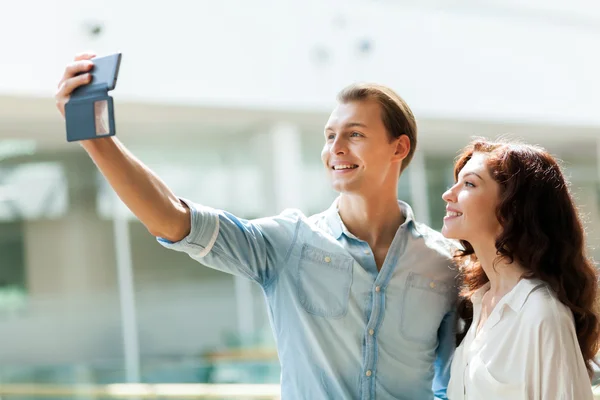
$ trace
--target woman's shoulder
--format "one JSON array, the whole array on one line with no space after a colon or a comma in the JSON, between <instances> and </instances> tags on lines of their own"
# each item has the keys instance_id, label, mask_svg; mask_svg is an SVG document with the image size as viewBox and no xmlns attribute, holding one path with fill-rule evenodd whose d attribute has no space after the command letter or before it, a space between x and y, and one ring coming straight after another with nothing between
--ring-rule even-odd
<instances>
[{"instance_id":1,"label":"woman's shoulder","mask_svg":"<svg viewBox=\"0 0 600 400\"><path fill-rule=\"evenodd\" d=\"M547 283L539 280L532 280L535 287L529 292L522 306L522 311L521 320L526 322L537 330L541 327L551 327L555 329L561 326L570 327L574 323L572 311L559 300L556 294Z\"/></svg>"}]
</instances>

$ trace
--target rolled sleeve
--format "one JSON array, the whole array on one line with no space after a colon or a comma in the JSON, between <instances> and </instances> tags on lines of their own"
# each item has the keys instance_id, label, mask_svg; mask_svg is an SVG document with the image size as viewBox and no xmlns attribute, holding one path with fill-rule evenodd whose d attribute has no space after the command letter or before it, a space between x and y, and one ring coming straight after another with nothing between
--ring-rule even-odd
<instances>
[{"instance_id":1,"label":"rolled sleeve","mask_svg":"<svg viewBox=\"0 0 600 400\"><path fill-rule=\"evenodd\" d=\"M198 205L184 199L179 199L187 205L190 210L191 228L190 233L184 238L177 242L172 242L164 238L157 237L157 241L166 248L187 253L191 256L199 257L203 257L207 255L215 244L219 231L219 211L205 206Z\"/></svg>"},{"instance_id":2,"label":"rolled sleeve","mask_svg":"<svg viewBox=\"0 0 600 400\"><path fill-rule=\"evenodd\" d=\"M192 258L204 265L227 273L247 278L265 286L274 280L278 270L284 266L296 239L302 214L296 210L288 210L278 216L253 220L245 220L227 212L195 204L186 200L181 200L190 208L191 228L189 235L178 242L172 243L162 238L157 238L158 242L165 247L177 251L185 252Z\"/></svg>"}]
</instances>

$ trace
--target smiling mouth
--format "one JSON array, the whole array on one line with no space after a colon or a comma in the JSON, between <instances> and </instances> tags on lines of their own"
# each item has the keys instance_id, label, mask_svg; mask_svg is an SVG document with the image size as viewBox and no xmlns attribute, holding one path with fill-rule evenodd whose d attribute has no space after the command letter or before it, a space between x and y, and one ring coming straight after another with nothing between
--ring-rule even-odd
<instances>
[{"instance_id":1,"label":"smiling mouth","mask_svg":"<svg viewBox=\"0 0 600 400\"><path fill-rule=\"evenodd\" d=\"M459 212L447 211L446 213L446 217L450 217L448 218L454 217L458 217L463 215L463 214Z\"/></svg>"},{"instance_id":2,"label":"smiling mouth","mask_svg":"<svg viewBox=\"0 0 600 400\"><path fill-rule=\"evenodd\" d=\"M345 164L341 165L334 165L332 168L332 169L337 171L342 170L349 170L358 168L358 165L352 164Z\"/></svg>"}]
</instances>

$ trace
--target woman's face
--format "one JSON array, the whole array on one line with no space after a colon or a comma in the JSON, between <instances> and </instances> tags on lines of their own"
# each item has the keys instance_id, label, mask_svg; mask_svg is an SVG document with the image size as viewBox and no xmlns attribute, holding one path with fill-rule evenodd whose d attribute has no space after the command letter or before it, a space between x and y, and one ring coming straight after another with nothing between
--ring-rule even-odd
<instances>
[{"instance_id":1,"label":"woman's face","mask_svg":"<svg viewBox=\"0 0 600 400\"><path fill-rule=\"evenodd\" d=\"M460 172L456 183L443 194L442 198L447 204L442 232L444 236L448 238L467 241L473 246L483 241L490 240L494 241L501 232L501 225L496 216L496 209L499 199L499 185L489 174L486 164L489 155L475 152Z\"/></svg>"}]
</instances>

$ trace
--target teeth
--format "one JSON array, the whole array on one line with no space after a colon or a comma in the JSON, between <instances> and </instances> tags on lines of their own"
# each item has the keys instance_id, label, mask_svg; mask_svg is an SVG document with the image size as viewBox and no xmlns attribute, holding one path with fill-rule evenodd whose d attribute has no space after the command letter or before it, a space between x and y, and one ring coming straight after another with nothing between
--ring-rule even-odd
<instances>
[{"instance_id":1,"label":"teeth","mask_svg":"<svg viewBox=\"0 0 600 400\"><path fill-rule=\"evenodd\" d=\"M446 216L449 217L455 217L462 216L463 214L458 212L448 211L447 210Z\"/></svg>"},{"instance_id":2,"label":"teeth","mask_svg":"<svg viewBox=\"0 0 600 400\"><path fill-rule=\"evenodd\" d=\"M351 165L347 164L349 165L337 165L333 166L333 169L336 170L351 169L356 168L356 165Z\"/></svg>"}]
</instances>

